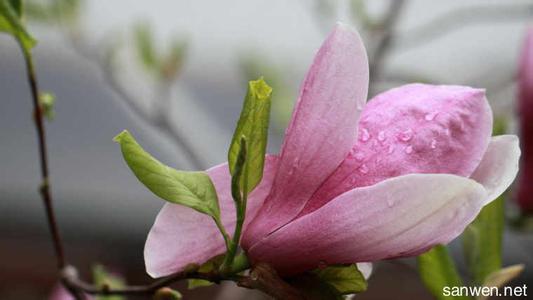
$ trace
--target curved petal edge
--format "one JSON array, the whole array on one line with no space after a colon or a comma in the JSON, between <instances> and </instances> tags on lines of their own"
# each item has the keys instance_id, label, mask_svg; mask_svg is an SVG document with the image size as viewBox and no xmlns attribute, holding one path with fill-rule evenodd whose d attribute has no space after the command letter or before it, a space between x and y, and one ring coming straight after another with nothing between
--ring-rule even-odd
<instances>
[{"instance_id":1,"label":"curved petal edge","mask_svg":"<svg viewBox=\"0 0 533 300\"><path fill-rule=\"evenodd\" d=\"M519 161L521 153L518 136L512 135L501 135L493 137L482 160L477 168L472 175L471 178L483 185L487 191L486 205L502 194L513 182L519 170Z\"/></svg>"}]
</instances>

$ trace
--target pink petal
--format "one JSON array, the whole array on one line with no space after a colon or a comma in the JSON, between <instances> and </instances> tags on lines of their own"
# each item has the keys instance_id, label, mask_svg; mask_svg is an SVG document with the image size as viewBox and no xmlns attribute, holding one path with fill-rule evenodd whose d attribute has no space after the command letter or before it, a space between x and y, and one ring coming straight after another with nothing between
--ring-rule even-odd
<instances>
[{"instance_id":1,"label":"pink petal","mask_svg":"<svg viewBox=\"0 0 533 300\"><path fill-rule=\"evenodd\" d=\"M243 242L245 248L250 246L258 239L286 223L298 213L312 194L327 177L340 164L351 148L356 135L357 122L360 112L366 101L368 85L368 63L364 46L357 32L343 25L338 25L328 37L318 52L301 88L300 95L292 116L291 122L287 130L281 153L279 167L271 193L265 202L264 206L245 234Z\"/></svg>"},{"instance_id":2,"label":"pink petal","mask_svg":"<svg viewBox=\"0 0 533 300\"><path fill-rule=\"evenodd\" d=\"M514 180L518 172L518 166L520 155L520 150L518 137L514 135L502 135L493 137L483 158L480 164L471 177L484 186L488 193L485 205L489 203L502 194L511 184Z\"/></svg>"},{"instance_id":3,"label":"pink petal","mask_svg":"<svg viewBox=\"0 0 533 300\"><path fill-rule=\"evenodd\" d=\"M288 275L315 268L322 264L333 264L362 262L415 255L437 244L446 244L460 234L475 217L482 207L486 198L486 191L481 185L470 179L448 174L411 174L389 179L372 186L355 189L341 195L314 212L293 221L264 239L248 251L249 257L255 262L260 261L270 263L280 272Z\"/></svg>"},{"instance_id":4,"label":"pink petal","mask_svg":"<svg viewBox=\"0 0 533 300\"><path fill-rule=\"evenodd\" d=\"M225 244L219 231L210 217L199 213L187 207L170 203L166 203L158 215L146 241L144 252L145 262L147 273L153 277L162 277L183 270L187 265L192 263L201 264L213 257L225 252ZM235 209L233 200L231 196L231 179L227 163L213 167L207 171L215 186L220 204L222 222L230 235L234 232L235 225ZM277 165L277 156L267 156L265 163L263 179L249 197L248 202L245 227L256 214L270 190Z\"/></svg>"},{"instance_id":5,"label":"pink petal","mask_svg":"<svg viewBox=\"0 0 533 300\"><path fill-rule=\"evenodd\" d=\"M478 166L489 144L492 128L492 113L483 90L460 86L440 86L420 84L411 84L390 90L377 96L367 104L363 112L359 124L359 137L349 155L337 170L328 179L307 204L301 215L311 212L342 193L357 187L368 186L392 177L415 173L436 173L453 174L468 177Z\"/></svg>"}]
</instances>

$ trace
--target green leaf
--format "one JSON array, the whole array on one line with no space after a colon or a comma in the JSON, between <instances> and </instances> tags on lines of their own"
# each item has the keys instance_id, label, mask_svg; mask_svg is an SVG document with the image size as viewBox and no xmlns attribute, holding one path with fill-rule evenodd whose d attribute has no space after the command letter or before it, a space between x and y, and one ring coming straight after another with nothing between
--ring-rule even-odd
<instances>
[{"instance_id":1,"label":"green leaf","mask_svg":"<svg viewBox=\"0 0 533 300\"><path fill-rule=\"evenodd\" d=\"M272 101L271 114L272 124L275 130L281 133L283 133L289 122L292 115L292 109L294 105L294 100L295 96L293 87L289 84L290 80L288 80L286 71L280 66L278 66L272 62L267 61L267 59L256 54L251 55L247 52L240 55L239 65L243 78L256 78L262 75L266 78L268 78L269 84L275 92L272 96L271 103Z\"/></svg>"},{"instance_id":2,"label":"green leaf","mask_svg":"<svg viewBox=\"0 0 533 300\"><path fill-rule=\"evenodd\" d=\"M27 32L25 27L22 22L21 16L22 12L22 4L20 1L4 0L0 0L0 31L2 31L12 35L16 39L17 39L25 51L28 51L35 46L36 40Z\"/></svg>"},{"instance_id":3,"label":"green leaf","mask_svg":"<svg viewBox=\"0 0 533 300\"><path fill-rule=\"evenodd\" d=\"M41 92L39 96L39 100L41 108L45 117L50 121L54 120L55 114L54 106L55 104L55 99L56 101L55 95L52 94L47 92Z\"/></svg>"},{"instance_id":4,"label":"green leaf","mask_svg":"<svg viewBox=\"0 0 533 300\"><path fill-rule=\"evenodd\" d=\"M148 70L152 71L157 68L158 64L157 58L155 53L153 37L151 29L148 23L143 22L138 24L137 25L134 32L134 38L138 55L144 67Z\"/></svg>"},{"instance_id":5,"label":"green leaf","mask_svg":"<svg viewBox=\"0 0 533 300\"><path fill-rule=\"evenodd\" d=\"M261 78L257 80L249 82L248 89L238 123L234 133L228 154L228 159L230 171L232 175L234 174L238 157L240 150L242 137L246 138L247 150L247 158L244 167L244 172L245 178L241 179L247 182L247 190L242 192L249 193L260 183L263 175L264 163L267 142L272 88Z\"/></svg>"},{"instance_id":6,"label":"green leaf","mask_svg":"<svg viewBox=\"0 0 533 300\"><path fill-rule=\"evenodd\" d=\"M463 283L457 271L454 263L448 252L447 247L440 245L433 248L429 251L417 257L419 272L421 277L426 287L436 299L471 299L467 297L458 297L444 296L443 289L446 287L454 287L463 286Z\"/></svg>"},{"instance_id":7,"label":"green leaf","mask_svg":"<svg viewBox=\"0 0 533 300\"><path fill-rule=\"evenodd\" d=\"M182 295L176 290L174 290L168 287L164 287L159 289L158 289L154 295L153 299L156 300L178 300L182 299Z\"/></svg>"},{"instance_id":8,"label":"green leaf","mask_svg":"<svg viewBox=\"0 0 533 300\"><path fill-rule=\"evenodd\" d=\"M57 25L58 19L62 25L71 29L78 26L77 20L78 21L81 8L81 0L55 0L51 1L30 1L26 3L25 2L24 11L28 19L34 22L44 23L48 25Z\"/></svg>"},{"instance_id":9,"label":"green leaf","mask_svg":"<svg viewBox=\"0 0 533 300\"><path fill-rule=\"evenodd\" d=\"M23 15L23 1L21 0L8 0L8 1L19 19L22 19Z\"/></svg>"},{"instance_id":10,"label":"green leaf","mask_svg":"<svg viewBox=\"0 0 533 300\"><path fill-rule=\"evenodd\" d=\"M367 282L362 273L360 272L355 264L347 266L329 266L323 269L318 269L313 272L322 280L334 288L339 294L344 295L364 292L367 288Z\"/></svg>"},{"instance_id":11,"label":"green leaf","mask_svg":"<svg viewBox=\"0 0 533 300\"><path fill-rule=\"evenodd\" d=\"M464 254L468 268L471 274L474 283L481 286L489 274L500 269L502 265L502 244L504 221L504 196L500 196L495 200L484 207L476 218L465 230L462 236Z\"/></svg>"},{"instance_id":12,"label":"green leaf","mask_svg":"<svg viewBox=\"0 0 533 300\"><path fill-rule=\"evenodd\" d=\"M247 157L247 145L246 138L242 135L240 142L241 147L240 147L232 174L231 187L232 196L234 200L238 202L238 208L243 204L241 202L243 198L240 192L245 190L247 186L247 182L242 180L246 175L244 174Z\"/></svg>"},{"instance_id":13,"label":"green leaf","mask_svg":"<svg viewBox=\"0 0 533 300\"><path fill-rule=\"evenodd\" d=\"M125 288L126 284L125 280L119 276L110 273L101 265L95 265L93 268L93 280L95 285L100 288L104 286L108 286L110 288L116 289ZM98 296L94 299L99 300L122 300L126 299L122 296L116 295L111 296Z\"/></svg>"},{"instance_id":14,"label":"green leaf","mask_svg":"<svg viewBox=\"0 0 533 300\"><path fill-rule=\"evenodd\" d=\"M127 131L123 131L113 139L120 144L123 155L126 162L135 175L148 189L161 198L169 202L186 206L196 210L201 213L209 215L216 220L220 220L220 211L216 191L210 177L204 172L196 172L178 171L161 163L144 150L136 141L132 135Z\"/></svg>"}]
</instances>

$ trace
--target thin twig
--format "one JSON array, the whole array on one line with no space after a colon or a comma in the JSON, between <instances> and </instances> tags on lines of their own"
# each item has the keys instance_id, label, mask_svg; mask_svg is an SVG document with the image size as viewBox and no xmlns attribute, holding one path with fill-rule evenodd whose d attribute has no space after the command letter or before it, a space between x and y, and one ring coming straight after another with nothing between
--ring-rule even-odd
<instances>
[{"instance_id":1,"label":"thin twig","mask_svg":"<svg viewBox=\"0 0 533 300\"><path fill-rule=\"evenodd\" d=\"M147 110L140 106L141 101L132 96L128 91L117 79L116 72L111 55L108 55L103 59L94 53L80 42L79 34L70 32L65 35L67 39L76 53L97 67L102 75L104 80L123 102L127 106L131 109L133 113L147 124L158 129L170 138L178 148L182 150L191 167L200 170L205 169L206 165L197 153L189 140L173 125L172 118L170 114L170 91L171 85L168 81L160 85L160 89L165 89L160 93L153 110Z\"/></svg>"},{"instance_id":2,"label":"thin twig","mask_svg":"<svg viewBox=\"0 0 533 300\"><path fill-rule=\"evenodd\" d=\"M515 4L495 5L487 6L486 4L457 8L437 17L432 20L413 29L408 30L404 33L394 33L394 37L391 43L391 48L404 50L415 47L428 42L434 39L439 38L452 31L462 29L467 25L485 22L502 22L515 21L522 18L531 18L533 15L533 4L530 3L526 4Z\"/></svg>"},{"instance_id":3,"label":"thin twig","mask_svg":"<svg viewBox=\"0 0 533 300\"><path fill-rule=\"evenodd\" d=\"M389 50L393 37L394 27L398 20L403 7L407 1L404 0L391 0L383 21L380 25L375 28L380 31L373 34L378 37L373 53L369 60L370 78L370 82L373 83L380 77L383 67L384 60L386 55ZM371 94L373 94L373 90L371 85Z\"/></svg>"},{"instance_id":4,"label":"thin twig","mask_svg":"<svg viewBox=\"0 0 533 300\"><path fill-rule=\"evenodd\" d=\"M98 295L150 295L154 294L160 289L171 285L179 281L187 279L201 279L216 283L223 281L232 281L241 287L258 290L277 299L290 300L294 300L303 299L301 293L278 276L275 270L267 264L258 264L250 271L250 275L246 276L242 275L225 275L217 271L207 272L199 272L195 270L179 272L164 278L157 280L150 284L146 285L133 285L118 289L107 286L99 287L83 281L78 278L76 269L71 266L67 266L61 274L63 284L70 290L87 294Z\"/></svg>"},{"instance_id":5,"label":"thin twig","mask_svg":"<svg viewBox=\"0 0 533 300\"><path fill-rule=\"evenodd\" d=\"M35 72L34 63L30 50L28 50L23 46L21 41L18 41L25 60L28 82L30 86L34 113L34 120L37 133L39 156L41 171L41 182L39 190L44 203L47 219L49 229L51 234L57 261L57 265L58 269L62 269L65 265L65 259L63 246L55 215L53 208L53 203L50 187L50 183L47 151L46 134L43 117L43 113L40 105L38 84Z\"/></svg>"},{"instance_id":6,"label":"thin twig","mask_svg":"<svg viewBox=\"0 0 533 300\"><path fill-rule=\"evenodd\" d=\"M88 283L78 278L76 270L71 266L67 266L62 273L62 281L68 288L89 294L104 295L150 295L155 293L159 289L170 285L181 280L188 279L202 279L217 283L225 280L234 281L240 280L243 277L238 275L222 276L216 272L210 272L204 273L196 271L189 271L179 272L164 278L157 280L150 284L146 285L132 285L121 288L112 288L108 286L99 287L93 284Z\"/></svg>"}]
</instances>

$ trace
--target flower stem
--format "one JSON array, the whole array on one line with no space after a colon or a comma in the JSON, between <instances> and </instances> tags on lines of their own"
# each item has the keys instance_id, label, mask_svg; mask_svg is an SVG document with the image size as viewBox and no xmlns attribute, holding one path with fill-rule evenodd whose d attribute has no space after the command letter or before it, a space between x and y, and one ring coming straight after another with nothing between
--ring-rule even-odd
<instances>
[{"instance_id":1,"label":"flower stem","mask_svg":"<svg viewBox=\"0 0 533 300\"><path fill-rule=\"evenodd\" d=\"M229 244L228 250L221 268L221 273L227 273L232 271L232 266L237 250L239 244L246 213L247 199L247 177L245 164L247 153L247 145L246 140L243 135L241 138L241 146L232 176L231 188L232 196L234 200L236 211L236 225L232 240Z\"/></svg>"}]
</instances>

